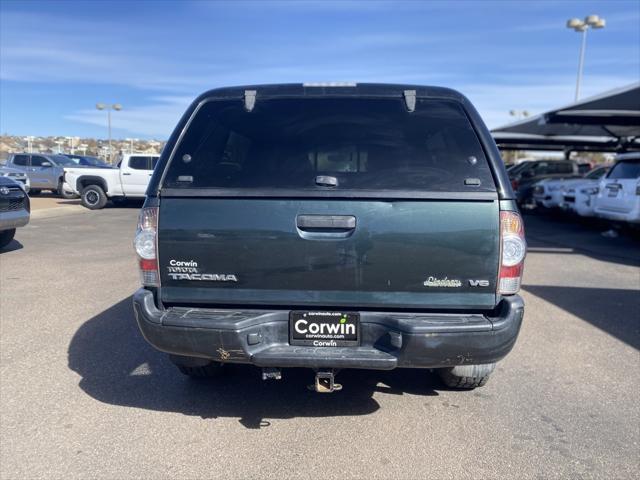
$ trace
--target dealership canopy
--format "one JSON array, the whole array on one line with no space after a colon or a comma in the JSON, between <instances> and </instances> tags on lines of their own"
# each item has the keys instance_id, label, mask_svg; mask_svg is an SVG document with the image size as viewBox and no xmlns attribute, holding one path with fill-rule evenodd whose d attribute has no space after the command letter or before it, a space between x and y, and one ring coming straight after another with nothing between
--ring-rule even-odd
<instances>
[{"instance_id":1,"label":"dealership canopy","mask_svg":"<svg viewBox=\"0 0 640 480\"><path fill-rule=\"evenodd\" d=\"M567 152L574 151L613 151L640 150L640 82L588 98L576 103L494 129L492 133L496 142L500 148L508 150L563 150Z\"/></svg>"}]
</instances>

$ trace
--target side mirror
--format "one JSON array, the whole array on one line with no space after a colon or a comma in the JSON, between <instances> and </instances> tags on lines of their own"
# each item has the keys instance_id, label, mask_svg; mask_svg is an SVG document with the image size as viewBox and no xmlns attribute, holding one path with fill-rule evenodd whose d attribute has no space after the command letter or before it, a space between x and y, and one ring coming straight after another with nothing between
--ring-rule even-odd
<instances>
[{"instance_id":1,"label":"side mirror","mask_svg":"<svg viewBox=\"0 0 640 480\"><path fill-rule=\"evenodd\" d=\"M52 167L52 163L48 162L47 163L46 161L41 163L41 167Z\"/></svg>"}]
</instances>

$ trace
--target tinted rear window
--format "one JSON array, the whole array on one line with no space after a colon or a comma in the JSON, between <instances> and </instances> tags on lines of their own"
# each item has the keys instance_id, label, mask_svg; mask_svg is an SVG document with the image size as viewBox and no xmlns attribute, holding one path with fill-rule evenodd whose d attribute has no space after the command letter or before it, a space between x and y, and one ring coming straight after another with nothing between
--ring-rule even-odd
<instances>
[{"instance_id":1,"label":"tinted rear window","mask_svg":"<svg viewBox=\"0 0 640 480\"><path fill-rule=\"evenodd\" d=\"M28 156L26 155L15 155L13 158L13 163L14 165L25 166L28 164Z\"/></svg>"},{"instance_id":2,"label":"tinted rear window","mask_svg":"<svg viewBox=\"0 0 640 480\"><path fill-rule=\"evenodd\" d=\"M164 187L177 188L285 189L318 189L317 176L331 176L338 180L337 190L495 191L489 166L475 133L460 104L446 100L418 99L414 113L408 113L403 99L324 99L286 99L258 100L253 112L246 112L241 101L210 101L200 108L176 150L165 176ZM477 186L465 185L465 179L470 183L481 184Z\"/></svg>"},{"instance_id":3,"label":"tinted rear window","mask_svg":"<svg viewBox=\"0 0 640 480\"><path fill-rule=\"evenodd\" d=\"M605 168L595 168L585 175L585 178L590 179L597 179L601 178L605 173L606 175L607 169Z\"/></svg>"},{"instance_id":4,"label":"tinted rear window","mask_svg":"<svg viewBox=\"0 0 640 480\"><path fill-rule=\"evenodd\" d=\"M574 168L572 164L563 162L555 162L551 164L550 165L550 173L557 173L561 174L568 173L572 173L574 172Z\"/></svg>"},{"instance_id":5,"label":"tinted rear window","mask_svg":"<svg viewBox=\"0 0 640 480\"><path fill-rule=\"evenodd\" d=\"M149 157L143 156L132 156L129 160L129 166L131 169L142 170L149 170Z\"/></svg>"},{"instance_id":6,"label":"tinted rear window","mask_svg":"<svg viewBox=\"0 0 640 480\"><path fill-rule=\"evenodd\" d=\"M608 178L613 179L635 179L640 177L640 159L638 160L634 160L620 161L613 167L608 176Z\"/></svg>"}]
</instances>

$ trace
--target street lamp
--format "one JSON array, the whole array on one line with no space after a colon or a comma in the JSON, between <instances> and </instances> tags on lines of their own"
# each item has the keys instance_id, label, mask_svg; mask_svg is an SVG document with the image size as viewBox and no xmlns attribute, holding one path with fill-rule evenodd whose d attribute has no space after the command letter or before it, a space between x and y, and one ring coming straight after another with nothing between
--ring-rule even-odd
<instances>
[{"instance_id":1,"label":"street lamp","mask_svg":"<svg viewBox=\"0 0 640 480\"><path fill-rule=\"evenodd\" d=\"M518 119L526 118L530 116L530 113L526 110L519 110L513 109L509 111L509 115ZM519 152L516 150L513 155L514 155L514 161L516 161L516 164L519 159Z\"/></svg>"},{"instance_id":2,"label":"street lamp","mask_svg":"<svg viewBox=\"0 0 640 480\"><path fill-rule=\"evenodd\" d=\"M605 19L601 18L597 15L589 15L583 20L575 18L569 19L566 24L567 28L573 29L574 31L582 33L582 38L576 84L575 101L577 102L579 98L580 85L583 69L586 41L586 36L588 28L596 29L600 29L604 28L606 24Z\"/></svg>"},{"instance_id":3,"label":"street lamp","mask_svg":"<svg viewBox=\"0 0 640 480\"><path fill-rule=\"evenodd\" d=\"M97 103L95 107L99 110L107 110L108 118L108 128L109 150L109 162L113 164L113 157L111 135L111 111L113 110L118 111L122 110L122 104L117 104L107 105L103 103Z\"/></svg>"}]
</instances>

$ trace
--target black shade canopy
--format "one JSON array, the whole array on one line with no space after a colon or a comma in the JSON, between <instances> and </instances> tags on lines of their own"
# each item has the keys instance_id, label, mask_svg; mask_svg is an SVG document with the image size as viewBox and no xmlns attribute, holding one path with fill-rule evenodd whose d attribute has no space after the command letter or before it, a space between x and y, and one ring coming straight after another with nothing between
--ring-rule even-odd
<instances>
[{"instance_id":1,"label":"black shade canopy","mask_svg":"<svg viewBox=\"0 0 640 480\"><path fill-rule=\"evenodd\" d=\"M633 149L640 149L640 82L632 85L613 90L581 101L576 103L494 129L492 133L499 147L504 149L613 151Z\"/></svg>"}]
</instances>

